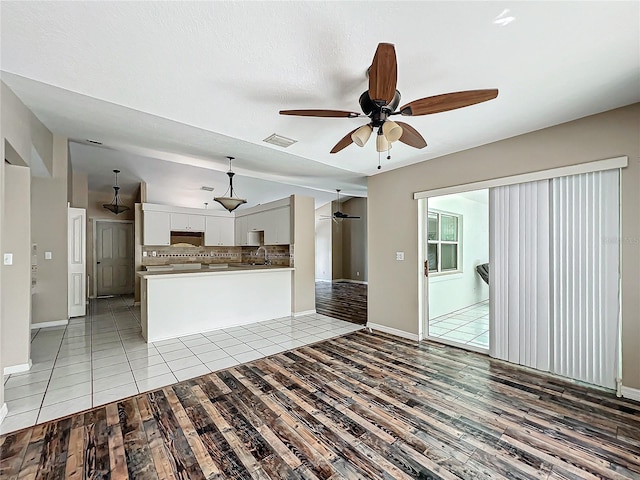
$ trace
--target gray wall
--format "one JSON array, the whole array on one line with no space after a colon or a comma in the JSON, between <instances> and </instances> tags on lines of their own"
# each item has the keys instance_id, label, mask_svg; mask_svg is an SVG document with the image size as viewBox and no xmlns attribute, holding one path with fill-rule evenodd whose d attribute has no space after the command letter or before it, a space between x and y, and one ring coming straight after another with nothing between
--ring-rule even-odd
<instances>
[{"instance_id":1,"label":"gray wall","mask_svg":"<svg viewBox=\"0 0 640 480\"><path fill-rule=\"evenodd\" d=\"M294 266L292 296L292 313L300 313L315 310L315 230L314 219L315 203L314 198L297 195L291 195L291 210L293 230L293 243L290 248L290 253L294 254Z\"/></svg>"},{"instance_id":2,"label":"gray wall","mask_svg":"<svg viewBox=\"0 0 640 480\"><path fill-rule=\"evenodd\" d=\"M11 253L13 257L13 265L3 266L2 273L1 307L2 349L1 353L3 368L20 366L22 370L29 368L30 358L30 320L31 302L30 287L31 283L30 238L30 172L28 167L6 165L4 174L5 186L5 200L3 204L3 220L2 239L3 253Z\"/></svg>"},{"instance_id":3,"label":"gray wall","mask_svg":"<svg viewBox=\"0 0 640 480\"><path fill-rule=\"evenodd\" d=\"M331 201L315 210L315 222L316 234L315 238L316 244L316 253L315 278L319 280L332 281L332 221L329 217L331 216Z\"/></svg>"},{"instance_id":4,"label":"gray wall","mask_svg":"<svg viewBox=\"0 0 640 480\"><path fill-rule=\"evenodd\" d=\"M342 221L342 278L351 280L362 281L367 281L368 277L367 254L368 256L367 231L367 198L353 198L346 201L342 204L342 212L354 216L360 216L360 219L346 220Z\"/></svg>"},{"instance_id":5,"label":"gray wall","mask_svg":"<svg viewBox=\"0 0 640 480\"><path fill-rule=\"evenodd\" d=\"M67 138L55 135L53 139L53 176L49 178L32 177L31 212L32 243L37 244L37 252L38 271L33 301L32 322L37 323L66 320L68 319L67 277L68 273L67 248L68 215L67 210L67 177L68 159ZM53 253L51 260L45 260L46 251Z\"/></svg>"},{"instance_id":6,"label":"gray wall","mask_svg":"<svg viewBox=\"0 0 640 480\"><path fill-rule=\"evenodd\" d=\"M418 334L419 304L418 277L419 273L418 242L418 204L412 193L514 175L625 155L629 156L629 166L622 171L622 325L623 385L633 388L640 388L640 275L640 138L640 103L629 106L431 160L370 177L368 185L369 217L368 233L369 245L369 280L368 317L370 322L380 324L414 334ZM395 261L395 251L405 251L405 261Z\"/></svg>"}]
</instances>

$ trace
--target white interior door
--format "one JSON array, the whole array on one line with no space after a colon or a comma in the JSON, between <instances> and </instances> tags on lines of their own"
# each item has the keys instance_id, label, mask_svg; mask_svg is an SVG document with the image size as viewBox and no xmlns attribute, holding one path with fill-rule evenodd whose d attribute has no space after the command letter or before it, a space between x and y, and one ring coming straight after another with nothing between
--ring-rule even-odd
<instances>
[{"instance_id":1,"label":"white interior door","mask_svg":"<svg viewBox=\"0 0 640 480\"><path fill-rule=\"evenodd\" d=\"M85 209L68 207L68 317L74 317L86 315L86 213Z\"/></svg>"},{"instance_id":2,"label":"white interior door","mask_svg":"<svg viewBox=\"0 0 640 480\"><path fill-rule=\"evenodd\" d=\"M133 223L101 221L96 221L96 261L97 295L101 296L108 295L129 294L134 292L134 266L133 243Z\"/></svg>"}]
</instances>

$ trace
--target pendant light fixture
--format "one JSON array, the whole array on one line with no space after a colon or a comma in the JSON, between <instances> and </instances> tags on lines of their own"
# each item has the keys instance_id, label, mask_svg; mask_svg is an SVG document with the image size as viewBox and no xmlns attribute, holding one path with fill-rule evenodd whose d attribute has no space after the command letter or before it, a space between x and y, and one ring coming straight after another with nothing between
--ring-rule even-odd
<instances>
[{"instance_id":1,"label":"pendant light fixture","mask_svg":"<svg viewBox=\"0 0 640 480\"><path fill-rule=\"evenodd\" d=\"M247 202L246 199L242 199L238 197L234 197L233 181L233 177L235 174L231 169L231 162L235 157L227 157L229 160L229 170L227 174L229 178L229 187L224 196L220 197L214 197L214 201L220 203L224 208L230 212L234 211L237 208L241 205ZM229 194L229 196L225 195Z\"/></svg>"},{"instance_id":2,"label":"pendant light fixture","mask_svg":"<svg viewBox=\"0 0 640 480\"><path fill-rule=\"evenodd\" d=\"M117 215L121 213L130 209L128 206L119 203L119 192L120 188L118 185L117 176L120 170L113 170L115 177L115 184L113 188L114 190L114 197L111 203L107 204L103 204L103 207Z\"/></svg>"}]
</instances>

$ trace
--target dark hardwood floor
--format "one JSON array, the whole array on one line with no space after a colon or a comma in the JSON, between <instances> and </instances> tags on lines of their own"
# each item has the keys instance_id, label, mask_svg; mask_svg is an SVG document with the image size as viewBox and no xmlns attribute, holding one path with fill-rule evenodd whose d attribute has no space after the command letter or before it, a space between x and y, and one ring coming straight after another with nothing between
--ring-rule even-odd
<instances>
[{"instance_id":1,"label":"dark hardwood floor","mask_svg":"<svg viewBox=\"0 0 640 480\"><path fill-rule=\"evenodd\" d=\"M425 342L419 343L384 334L359 332L242 365L0 437L0 477L4 479L210 479L227 478L338 479L343 478L382 479L640 479L640 403L618 399L614 395L455 348Z\"/></svg>"},{"instance_id":2,"label":"dark hardwood floor","mask_svg":"<svg viewBox=\"0 0 640 480\"><path fill-rule=\"evenodd\" d=\"M367 321L367 285L348 282L316 282L316 312L353 323L364 325Z\"/></svg>"}]
</instances>

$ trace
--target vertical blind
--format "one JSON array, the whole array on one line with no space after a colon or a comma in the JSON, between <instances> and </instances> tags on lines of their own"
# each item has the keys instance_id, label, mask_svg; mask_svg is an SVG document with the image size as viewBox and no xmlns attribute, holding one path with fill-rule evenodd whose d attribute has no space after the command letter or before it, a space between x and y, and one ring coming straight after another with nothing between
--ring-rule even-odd
<instances>
[{"instance_id":1,"label":"vertical blind","mask_svg":"<svg viewBox=\"0 0 640 480\"><path fill-rule=\"evenodd\" d=\"M552 278L553 372L565 376L609 388L615 388L618 357L617 353L619 306L619 169L552 179L552 235L553 239L552 262Z\"/></svg>"},{"instance_id":2,"label":"vertical blind","mask_svg":"<svg viewBox=\"0 0 640 480\"><path fill-rule=\"evenodd\" d=\"M608 170L490 189L490 285L491 331L490 354L494 357L613 389L618 366L619 274L619 170Z\"/></svg>"},{"instance_id":3,"label":"vertical blind","mask_svg":"<svg viewBox=\"0 0 640 480\"><path fill-rule=\"evenodd\" d=\"M490 190L490 306L492 313L490 331L490 354L497 358L547 371L550 365L550 349L549 336L550 312L549 291L550 258L549 181L545 180L494 188Z\"/></svg>"}]
</instances>

